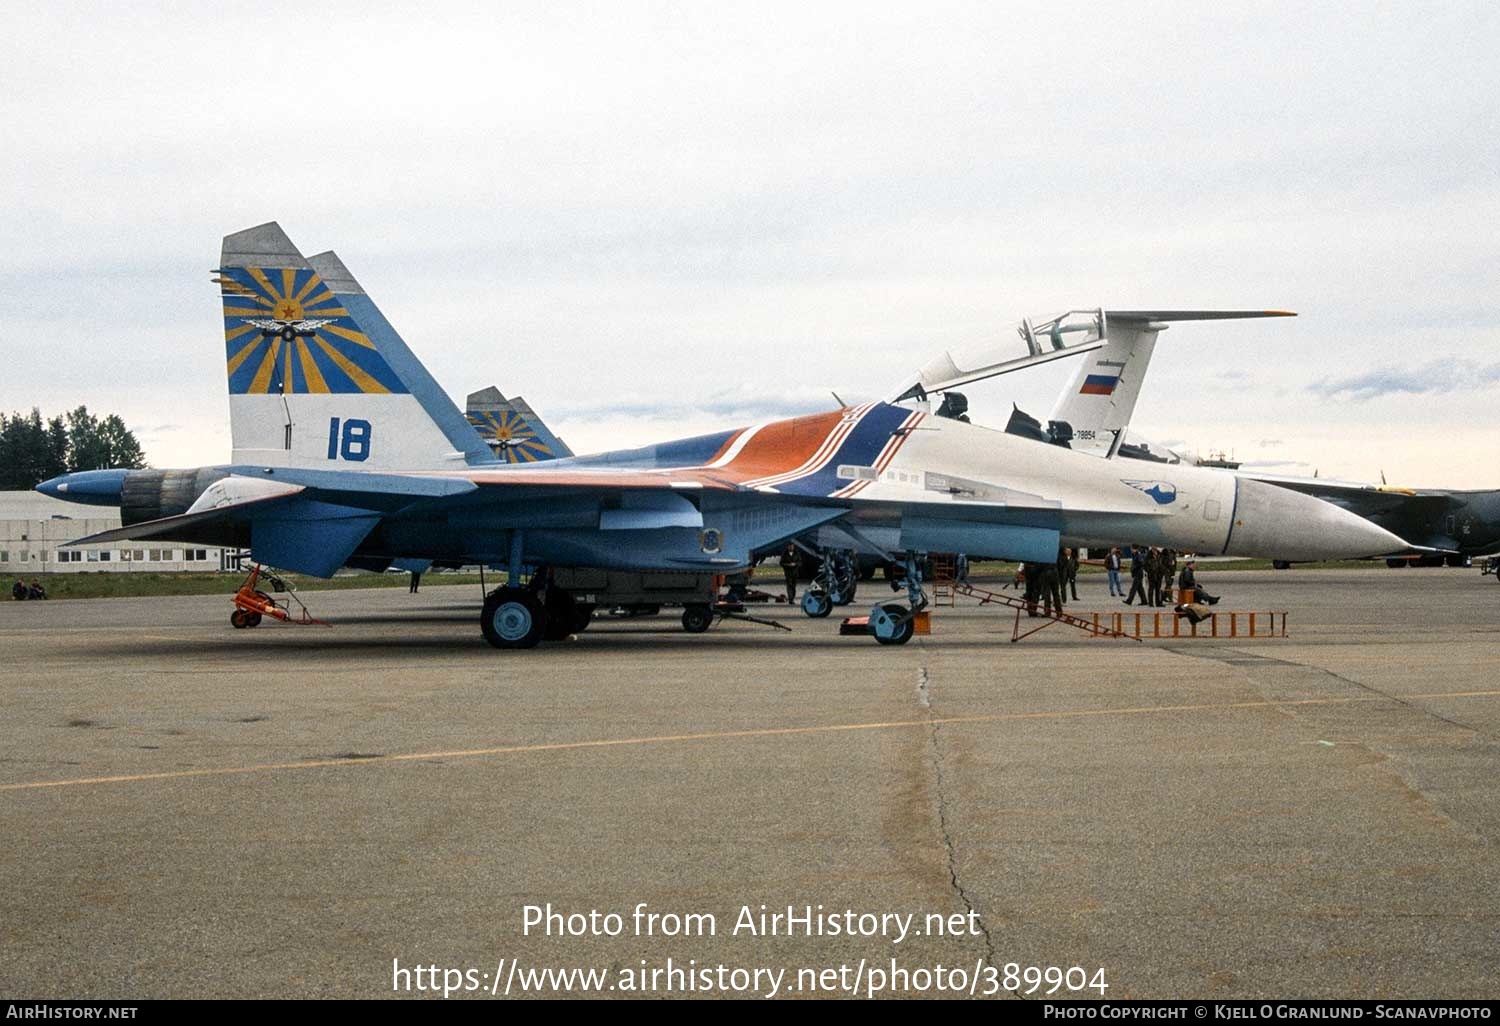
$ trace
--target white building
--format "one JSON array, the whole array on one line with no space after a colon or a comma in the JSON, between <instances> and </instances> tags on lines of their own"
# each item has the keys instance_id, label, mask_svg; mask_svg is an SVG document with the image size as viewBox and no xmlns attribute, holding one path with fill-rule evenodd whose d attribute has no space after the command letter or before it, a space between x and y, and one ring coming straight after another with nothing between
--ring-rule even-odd
<instances>
[{"instance_id":1,"label":"white building","mask_svg":"<svg viewBox=\"0 0 1500 1026\"><path fill-rule=\"evenodd\" d=\"M139 543L115 542L64 550L62 546L75 539L122 526L117 508L64 502L30 491L0 492L0 579L36 576L40 574L97 571L217 571L233 568L237 550L186 546L179 543L152 541Z\"/></svg>"}]
</instances>

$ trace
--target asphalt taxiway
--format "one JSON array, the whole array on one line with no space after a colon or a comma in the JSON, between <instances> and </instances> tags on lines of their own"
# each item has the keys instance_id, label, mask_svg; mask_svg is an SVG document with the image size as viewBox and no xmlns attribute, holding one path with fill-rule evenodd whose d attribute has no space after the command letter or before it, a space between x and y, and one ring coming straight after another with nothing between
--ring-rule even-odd
<instances>
[{"instance_id":1,"label":"asphalt taxiway","mask_svg":"<svg viewBox=\"0 0 1500 1026\"><path fill-rule=\"evenodd\" d=\"M1472 570L1214 572L1203 570L1226 607L1290 611L1287 640L1131 642L1089 639L1057 627L1012 646L1009 619L960 600L935 614L933 634L899 649L835 635L837 623L781 612L793 633L733 622L687 636L673 616L600 623L576 639L517 654L492 651L478 635L475 592L457 586L307 594L332 627L230 629L227 597L0 603L0 823L0 995L14 997L390 996L394 963L494 971L502 958L530 967L717 965L822 969L846 964L1075 966L1104 971L1109 997L1494 997L1500 920L1500 587ZM731 935L737 912L760 907L975 915L978 932L904 939ZM523 906L550 904L559 911L710 913L719 921L715 937L522 936ZM1112 609L1102 578L1087 576L1078 609Z\"/></svg>"}]
</instances>

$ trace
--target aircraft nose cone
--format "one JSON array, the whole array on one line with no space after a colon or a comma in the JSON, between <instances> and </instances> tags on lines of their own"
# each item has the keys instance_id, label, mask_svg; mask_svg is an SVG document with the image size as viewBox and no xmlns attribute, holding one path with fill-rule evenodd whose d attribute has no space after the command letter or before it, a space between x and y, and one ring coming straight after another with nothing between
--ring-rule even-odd
<instances>
[{"instance_id":1,"label":"aircraft nose cone","mask_svg":"<svg viewBox=\"0 0 1500 1026\"><path fill-rule=\"evenodd\" d=\"M56 499L93 505L119 505L125 478L131 471L124 469L107 469L76 472L56 477L35 486L35 490Z\"/></svg>"},{"instance_id":2,"label":"aircraft nose cone","mask_svg":"<svg viewBox=\"0 0 1500 1026\"><path fill-rule=\"evenodd\" d=\"M34 490L55 499L64 499L67 488L66 479L68 475L62 475L35 485Z\"/></svg>"},{"instance_id":3,"label":"aircraft nose cone","mask_svg":"<svg viewBox=\"0 0 1500 1026\"><path fill-rule=\"evenodd\" d=\"M1257 481L1241 478L1228 554L1297 561L1366 558L1407 550L1408 543L1370 521L1321 499Z\"/></svg>"}]
</instances>

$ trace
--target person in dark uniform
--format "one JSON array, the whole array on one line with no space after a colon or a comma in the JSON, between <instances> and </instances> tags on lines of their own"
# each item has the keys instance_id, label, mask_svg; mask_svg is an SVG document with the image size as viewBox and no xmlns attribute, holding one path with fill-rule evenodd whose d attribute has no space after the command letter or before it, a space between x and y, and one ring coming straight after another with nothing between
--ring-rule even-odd
<instances>
[{"instance_id":1,"label":"person in dark uniform","mask_svg":"<svg viewBox=\"0 0 1500 1026\"><path fill-rule=\"evenodd\" d=\"M1148 550L1145 566L1145 574L1147 583L1146 596L1146 604L1153 607L1161 605L1162 579L1162 555L1160 550L1153 546Z\"/></svg>"},{"instance_id":2,"label":"person in dark uniform","mask_svg":"<svg viewBox=\"0 0 1500 1026\"><path fill-rule=\"evenodd\" d=\"M1034 618L1038 615L1037 608L1041 579L1040 565L1034 562L1019 564L1017 573L1021 576L1024 586L1023 599L1027 606L1029 616Z\"/></svg>"},{"instance_id":3,"label":"person in dark uniform","mask_svg":"<svg viewBox=\"0 0 1500 1026\"><path fill-rule=\"evenodd\" d=\"M14 583L12 590L12 598L16 601L21 601L29 599L27 588L22 580L18 579Z\"/></svg>"},{"instance_id":4,"label":"person in dark uniform","mask_svg":"<svg viewBox=\"0 0 1500 1026\"><path fill-rule=\"evenodd\" d=\"M800 554L795 544L788 543L780 557L779 563L783 570L788 604L793 604L796 600L797 581L800 567Z\"/></svg>"},{"instance_id":5,"label":"person in dark uniform","mask_svg":"<svg viewBox=\"0 0 1500 1026\"><path fill-rule=\"evenodd\" d=\"M410 578L409 594L414 594L418 593L419 584L421 575L421 571L411 571Z\"/></svg>"},{"instance_id":6,"label":"person in dark uniform","mask_svg":"<svg viewBox=\"0 0 1500 1026\"><path fill-rule=\"evenodd\" d=\"M1179 576L1178 587L1184 590L1192 589L1194 593L1194 602L1209 605L1216 605L1219 601L1219 597L1208 594L1197 581L1195 573L1195 562L1189 558Z\"/></svg>"},{"instance_id":7,"label":"person in dark uniform","mask_svg":"<svg viewBox=\"0 0 1500 1026\"><path fill-rule=\"evenodd\" d=\"M1161 556L1163 586L1159 597L1158 606L1165 606L1173 603L1172 587L1178 568L1178 561L1176 551L1170 548L1163 548Z\"/></svg>"},{"instance_id":8,"label":"person in dark uniform","mask_svg":"<svg viewBox=\"0 0 1500 1026\"><path fill-rule=\"evenodd\" d=\"M1060 615L1064 610L1061 588L1061 573L1060 566L1063 561L1063 551L1059 550L1058 561L1041 566L1039 588L1041 592L1045 615L1051 616L1055 612Z\"/></svg>"},{"instance_id":9,"label":"person in dark uniform","mask_svg":"<svg viewBox=\"0 0 1500 1026\"><path fill-rule=\"evenodd\" d=\"M1146 594L1144 588L1144 581L1146 562L1146 554L1139 545L1131 545L1130 562L1131 588L1123 604L1131 605L1138 595L1142 604L1146 604Z\"/></svg>"},{"instance_id":10,"label":"person in dark uniform","mask_svg":"<svg viewBox=\"0 0 1500 1026\"><path fill-rule=\"evenodd\" d=\"M1067 593L1071 595L1071 600L1075 602L1079 601L1076 588L1076 581L1079 568L1079 554L1077 549L1067 548L1064 552L1064 562L1062 566L1062 582Z\"/></svg>"}]
</instances>

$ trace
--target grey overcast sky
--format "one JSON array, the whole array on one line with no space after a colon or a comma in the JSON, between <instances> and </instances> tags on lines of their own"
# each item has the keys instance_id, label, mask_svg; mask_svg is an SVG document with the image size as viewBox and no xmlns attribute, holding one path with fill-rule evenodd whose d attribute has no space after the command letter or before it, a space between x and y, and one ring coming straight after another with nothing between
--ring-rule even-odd
<instances>
[{"instance_id":1,"label":"grey overcast sky","mask_svg":"<svg viewBox=\"0 0 1500 1026\"><path fill-rule=\"evenodd\" d=\"M211 275L222 234L277 219L306 253L335 248L452 396L490 384L524 396L580 452L639 443L826 406L828 391L869 399L942 350L1001 340L1019 318L1087 306L1294 308L1298 320L1178 326L1164 334L1135 419L1144 435L1295 472L1440 486L1500 486L1500 300L1500 4L832 4L549 4L9 4L0 55L0 409L89 407L123 413L159 467L228 459L222 323ZM1070 368L1057 366L970 389L976 421L1003 425L1011 400L1043 416Z\"/></svg>"}]
</instances>

